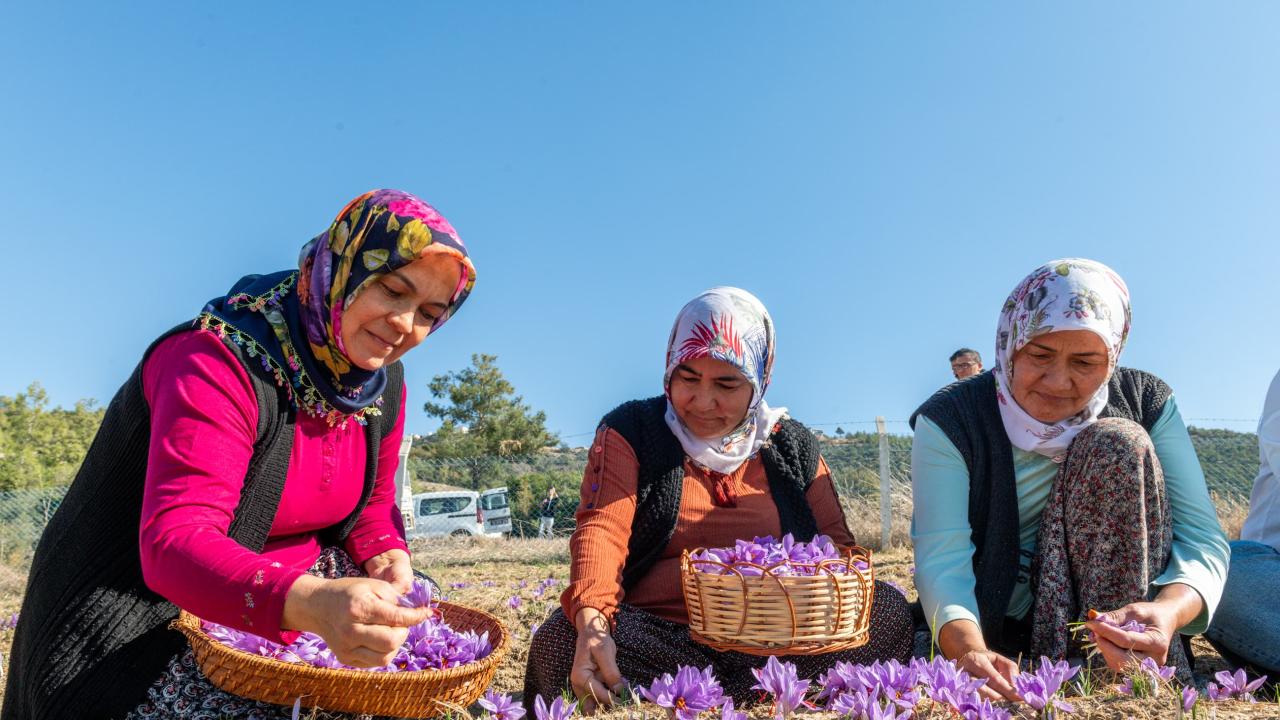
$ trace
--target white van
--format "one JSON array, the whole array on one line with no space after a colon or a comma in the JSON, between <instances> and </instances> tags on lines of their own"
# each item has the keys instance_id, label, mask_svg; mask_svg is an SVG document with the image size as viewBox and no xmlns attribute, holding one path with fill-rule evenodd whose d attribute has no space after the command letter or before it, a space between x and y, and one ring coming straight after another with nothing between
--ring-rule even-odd
<instances>
[{"instance_id":1,"label":"white van","mask_svg":"<svg viewBox=\"0 0 1280 720\"><path fill-rule=\"evenodd\" d=\"M479 492L463 490L455 490L413 494L412 499L414 520L412 529L407 532L408 539L447 536L463 537L484 534L484 525L479 503Z\"/></svg>"},{"instance_id":2,"label":"white van","mask_svg":"<svg viewBox=\"0 0 1280 720\"><path fill-rule=\"evenodd\" d=\"M510 511L507 488L505 486L484 491L479 496L480 507L484 522L484 531L487 535L496 536L508 535L512 530Z\"/></svg>"}]
</instances>

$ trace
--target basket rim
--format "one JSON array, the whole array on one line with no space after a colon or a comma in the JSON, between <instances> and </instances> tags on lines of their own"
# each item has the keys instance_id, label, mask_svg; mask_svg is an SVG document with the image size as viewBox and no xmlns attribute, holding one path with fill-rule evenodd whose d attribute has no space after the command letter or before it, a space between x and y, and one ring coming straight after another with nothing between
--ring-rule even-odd
<instances>
[{"instance_id":1,"label":"basket rim","mask_svg":"<svg viewBox=\"0 0 1280 720\"><path fill-rule=\"evenodd\" d=\"M181 609L179 615L170 626L183 633L193 647L200 643L209 652L241 662L243 672L268 672L276 676L295 677L301 680L358 681L376 680L380 683L389 683L392 688L417 685L428 681L443 682L466 679L481 673L496 665L506 656L510 642L510 634L499 619L486 611L441 600L438 605L442 613L446 611L478 614L491 622L498 635L495 642L494 630L490 630L491 651L484 658L452 668L442 669L432 668L414 671L381 672L340 668L323 668L303 663L292 663L254 654L225 645L210 637L202 630L200 617Z\"/></svg>"}]
</instances>

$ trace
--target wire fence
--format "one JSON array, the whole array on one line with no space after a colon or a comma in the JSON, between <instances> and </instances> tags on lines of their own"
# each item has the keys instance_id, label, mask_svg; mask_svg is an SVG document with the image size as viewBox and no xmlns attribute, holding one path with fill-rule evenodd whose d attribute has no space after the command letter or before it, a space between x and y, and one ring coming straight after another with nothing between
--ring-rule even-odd
<instances>
[{"instance_id":1,"label":"wire fence","mask_svg":"<svg viewBox=\"0 0 1280 720\"><path fill-rule=\"evenodd\" d=\"M517 457L421 458L406 449L399 476L401 509L410 540L463 535L526 538L565 536L573 532L589 449L562 450ZM873 548L907 543L912 506L910 483L910 435L860 431L832 436L819 434L820 446L845 509L846 519L859 542ZM1219 430L1192 429L1191 438L1228 535L1235 538L1247 509L1248 495L1258 468L1257 440L1254 434ZM65 493L65 487L0 492L0 561L12 568L25 568L44 527ZM557 500L546 506L549 488L555 488Z\"/></svg>"}]
</instances>

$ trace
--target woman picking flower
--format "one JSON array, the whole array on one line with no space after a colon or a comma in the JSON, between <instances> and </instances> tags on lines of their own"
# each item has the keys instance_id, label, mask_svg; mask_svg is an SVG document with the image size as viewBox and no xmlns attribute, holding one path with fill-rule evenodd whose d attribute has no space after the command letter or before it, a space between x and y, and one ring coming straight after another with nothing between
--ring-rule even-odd
<instances>
[{"instance_id":1,"label":"woman picking flower","mask_svg":"<svg viewBox=\"0 0 1280 720\"><path fill-rule=\"evenodd\" d=\"M1203 632L1221 596L1229 550L1209 497L1202 472L1169 386L1151 374L1117 366L1130 328L1130 298L1124 281L1107 266L1088 259L1063 259L1038 268L1018 284L1001 309L993 370L941 389L913 415L913 536L923 620L931 624L939 649L973 675L989 679L984 692L1013 699L1017 654L1059 659L1080 648L1070 646L1069 626L1094 608L1107 611L1087 625L1108 665L1115 670L1145 656L1189 672L1188 658L1177 635ZM1133 620L1141 625L1138 631L1119 628Z\"/></svg>"},{"instance_id":2,"label":"woman picking flower","mask_svg":"<svg viewBox=\"0 0 1280 720\"><path fill-rule=\"evenodd\" d=\"M429 609L399 607L397 599L413 579L393 485L405 400L400 358L453 315L471 291L476 273L456 232L433 208L408 193L379 189L352 200L324 233L303 246L298 269L242 278L197 316L156 339L110 405L94 443L38 546L14 643L2 717L9 720L79 717L178 718L215 716L289 717L288 708L254 703L217 690L200 674L181 636L167 627L181 607L206 620L287 644L305 630L322 637L341 662L357 666L383 666Z\"/></svg>"},{"instance_id":3,"label":"woman picking flower","mask_svg":"<svg viewBox=\"0 0 1280 720\"><path fill-rule=\"evenodd\" d=\"M775 332L765 307L752 295L737 288L714 288L691 300L679 313L668 343L663 396L626 403L606 415L593 443L582 486L576 529L571 540L571 583L562 597L562 608L541 625L530 646L524 698L558 696L568 684L588 711L611 702L624 685L646 684L681 665L713 668L729 695L742 703L753 698L751 669L763 666L765 658L714 650L691 641L680 581L680 555L686 548L731 546L739 539L788 533L806 541L821 532L840 544L853 544L828 470L808 429L763 400L771 377ZM793 658L803 675L811 678L840 660L863 663L892 658L906 661L910 648L910 619L903 595L878 582L871 614L870 643L853 651Z\"/></svg>"}]
</instances>

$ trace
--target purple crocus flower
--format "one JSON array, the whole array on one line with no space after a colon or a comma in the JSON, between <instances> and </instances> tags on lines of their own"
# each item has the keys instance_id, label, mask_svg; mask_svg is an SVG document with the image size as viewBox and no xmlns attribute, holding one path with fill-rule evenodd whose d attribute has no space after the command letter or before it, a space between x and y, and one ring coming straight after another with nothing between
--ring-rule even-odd
<instances>
[{"instance_id":1,"label":"purple crocus flower","mask_svg":"<svg viewBox=\"0 0 1280 720\"><path fill-rule=\"evenodd\" d=\"M1067 713L1074 712L1074 707L1057 697L1064 682L1077 674L1079 667L1072 667L1065 661L1055 663L1041 655L1039 667L1033 672L1023 673L1014 678L1014 685L1016 690L1033 709L1044 712L1048 707L1052 713L1054 709Z\"/></svg>"},{"instance_id":2,"label":"purple crocus flower","mask_svg":"<svg viewBox=\"0 0 1280 720\"><path fill-rule=\"evenodd\" d=\"M981 698L975 693L970 701L965 702L961 708L957 708L957 713L962 720L1012 720L1012 713L1002 708L996 707L988 700Z\"/></svg>"},{"instance_id":3,"label":"purple crocus flower","mask_svg":"<svg viewBox=\"0 0 1280 720\"><path fill-rule=\"evenodd\" d=\"M897 707L892 703L888 703L883 706L876 702L872 702L867 711L866 716L867 720L910 720L912 714L912 710L904 710L900 713L897 712Z\"/></svg>"},{"instance_id":4,"label":"purple crocus flower","mask_svg":"<svg viewBox=\"0 0 1280 720\"><path fill-rule=\"evenodd\" d=\"M515 610L519 609L521 607L522 601L519 596L511 596L508 600L507 604L510 609Z\"/></svg>"},{"instance_id":5,"label":"purple crocus flower","mask_svg":"<svg viewBox=\"0 0 1280 720\"><path fill-rule=\"evenodd\" d=\"M748 713L735 710L733 699L728 697L720 708L720 720L748 720Z\"/></svg>"},{"instance_id":6,"label":"purple crocus flower","mask_svg":"<svg viewBox=\"0 0 1280 720\"><path fill-rule=\"evenodd\" d=\"M979 688L986 684L986 679L975 679L956 666L954 662L938 655L931 662L919 658L911 660L911 666L917 670L919 680L923 686L928 697L936 702L950 704L958 710L960 704L976 694Z\"/></svg>"},{"instance_id":7,"label":"purple crocus flower","mask_svg":"<svg viewBox=\"0 0 1280 720\"><path fill-rule=\"evenodd\" d=\"M1255 701L1252 693L1260 687L1266 680L1267 676L1263 675L1251 682L1247 681L1247 676L1242 668L1233 673L1224 670L1216 673L1215 677L1221 685L1220 691L1213 683L1209 684L1209 694L1212 700L1220 700L1234 697L1250 702Z\"/></svg>"},{"instance_id":8,"label":"purple crocus flower","mask_svg":"<svg viewBox=\"0 0 1280 720\"><path fill-rule=\"evenodd\" d=\"M499 694L491 690L483 695L477 702L485 709L493 720L520 720L525 714L525 710L520 704L515 702L510 695Z\"/></svg>"},{"instance_id":9,"label":"purple crocus flower","mask_svg":"<svg viewBox=\"0 0 1280 720\"><path fill-rule=\"evenodd\" d=\"M573 715L577 708L578 702L566 703L563 697L558 697L548 706L541 695L535 697L534 709L536 720L567 720Z\"/></svg>"},{"instance_id":10,"label":"purple crocus flower","mask_svg":"<svg viewBox=\"0 0 1280 720\"><path fill-rule=\"evenodd\" d=\"M1198 699L1198 693L1194 687L1188 686L1182 690L1182 709L1184 713L1191 712Z\"/></svg>"},{"instance_id":11,"label":"purple crocus flower","mask_svg":"<svg viewBox=\"0 0 1280 720\"><path fill-rule=\"evenodd\" d=\"M404 607L412 608L431 607L435 604L435 600L433 590L429 582L421 578L415 577L413 580L411 589L398 599L398 604Z\"/></svg>"},{"instance_id":12,"label":"purple crocus flower","mask_svg":"<svg viewBox=\"0 0 1280 720\"><path fill-rule=\"evenodd\" d=\"M723 691L710 665L700 671L690 666L679 666L675 675L666 674L654 680L649 688L638 688L640 695L651 702L667 709L677 720L693 720L701 713L721 705L724 700Z\"/></svg>"},{"instance_id":13,"label":"purple crocus flower","mask_svg":"<svg viewBox=\"0 0 1280 720\"><path fill-rule=\"evenodd\" d=\"M852 690L862 690L867 689L862 681L862 674L858 671L858 667L846 661L837 661L833 667L828 670L825 677L819 681L820 690L817 696L817 700L827 700L829 709L834 709L833 704L842 694Z\"/></svg>"},{"instance_id":14,"label":"purple crocus flower","mask_svg":"<svg viewBox=\"0 0 1280 720\"><path fill-rule=\"evenodd\" d=\"M750 670L759 682L751 688L763 690L773 696L775 718L785 720L798 708L804 705L804 696L810 685L810 680L798 680L796 666L789 662L781 662L771 655L763 668L754 668Z\"/></svg>"},{"instance_id":15,"label":"purple crocus flower","mask_svg":"<svg viewBox=\"0 0 1280 720\"><path fill-rule=\"evenodd\" d=\"M827 709L835 713L840 717L861 718L867 714L871 706L876 705L877 692L873 689L856 688L847 690L834 695L832 701L828 704Z\"/></svg>"}]
</instances>

